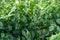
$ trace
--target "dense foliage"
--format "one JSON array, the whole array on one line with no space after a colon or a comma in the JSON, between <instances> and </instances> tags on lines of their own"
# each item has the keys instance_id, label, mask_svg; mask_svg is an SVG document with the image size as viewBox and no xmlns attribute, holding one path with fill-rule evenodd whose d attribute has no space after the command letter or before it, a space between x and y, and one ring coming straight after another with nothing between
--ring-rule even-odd
<instances>
[{"instance_id":1,"label":"dense foliage","mask_svg":"<svg viewBox=\"0 0 60 40\"><path fill-rule=\"evenodd\" d=\"M59 34L53 35L50 37L50 40L60 40L60 32Z\"/></svg>"},{"instance_id":2,"label":"dense foliage","mask_svg":"<svg viewBox=\"0 0 60 40\"><path fill-rule=\"evenodd\" d=\"M50 40L49 36L50 37L52 35L54 35L60 32L60 0L0 0L0 40ZM58 40L57 38L56 40Z\"/></svg>"}]
</instances>

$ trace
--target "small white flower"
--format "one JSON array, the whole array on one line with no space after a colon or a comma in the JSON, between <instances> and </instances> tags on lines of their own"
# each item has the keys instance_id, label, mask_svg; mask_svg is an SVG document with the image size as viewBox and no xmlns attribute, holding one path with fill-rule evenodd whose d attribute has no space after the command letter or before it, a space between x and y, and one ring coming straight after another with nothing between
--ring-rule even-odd
<instances>
[{"instance_id":1,"label":"small white flower","mask_svg":"<svg viewBox=\"0 0 60 40\"><path fill-rule=\"evenodd\" d=\"M19 4L19 2L20 1L16 0L16 4Z\"/></svg>"}]
</instances>

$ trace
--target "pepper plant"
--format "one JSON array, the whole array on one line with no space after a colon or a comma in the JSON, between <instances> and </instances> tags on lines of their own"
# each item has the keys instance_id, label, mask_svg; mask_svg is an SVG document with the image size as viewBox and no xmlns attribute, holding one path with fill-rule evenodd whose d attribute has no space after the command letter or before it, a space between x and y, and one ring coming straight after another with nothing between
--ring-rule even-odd
<instances>
[{"instance_id":1,"label":"pepper plant","mask_svg":"<svg viewBox=\"0 0 60 40\"><path fill-rule=\"evenodd\" d=\"M54 35L60 32L60 0L0 0L0 40L46 40L52 35Z\"/></svg>"}]
</instances>

